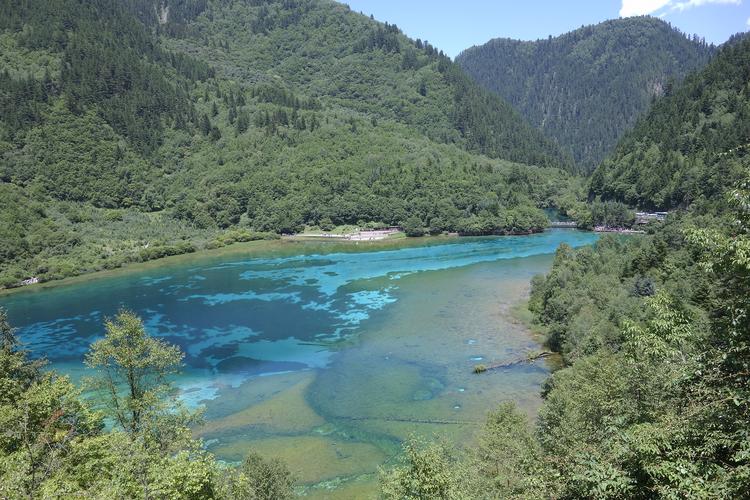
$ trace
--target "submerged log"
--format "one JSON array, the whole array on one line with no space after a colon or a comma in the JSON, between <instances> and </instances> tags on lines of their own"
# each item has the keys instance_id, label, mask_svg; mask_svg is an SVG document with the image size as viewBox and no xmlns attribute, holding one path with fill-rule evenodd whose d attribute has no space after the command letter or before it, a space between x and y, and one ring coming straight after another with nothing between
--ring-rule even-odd
<instances>
[{"instance_id":1,"label":"submerged log","mask_svg":"<svg viewBox=\"0 0 750 500\"><path fill-rule=\"evenodd\" d=\"M338 419L352 421L380 421L395 422L410 423L429 424L452 425L479 425L483 422L471 421L435 419L425 419L388 416L333 416L332 419Z\"/></svg>"},{"instance_id":2,"label":"submerged log","mask_svg":"<svg viewBox=\"0 0 750 500\"><path fill-rule=\"evenodd\" d=\"M520 358L507 362L490 365L475 365L473 371L477 374L483 373L487 371L501 369L527 363L531 363L540 359L543 359L554 355L555 353L548 351L541 351L543 352L534 353L522 358Z\"/></svg>"}]
</instances>

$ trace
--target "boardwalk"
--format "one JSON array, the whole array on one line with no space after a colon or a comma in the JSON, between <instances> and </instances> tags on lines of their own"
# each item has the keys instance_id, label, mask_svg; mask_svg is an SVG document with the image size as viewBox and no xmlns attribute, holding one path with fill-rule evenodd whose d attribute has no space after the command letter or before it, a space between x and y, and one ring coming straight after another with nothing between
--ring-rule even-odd
<instances>
[{"instance_id":1,"label":"boardwalk","mask_svg":"<svg viewBox=\"0 0 750 500\"><path fill-rule=\"evenodd\" d=\"M315 238L332 239L354 241L373 241L382 240L394 235L403 232L400 228L394 227L380 230L360 230L345 234L319 233L304 233L296 235L288 235L289 238Z\"/></svg>"},{"instance_id":2,"label":"boardwalk","mask_svg":"<svg viewBox=\"0 0 750 500\"><path fill-rule=\"evenodd\" d=\"M601 226L595 226L593 230L596 232L608 233L631 234L645 234L645 231L639 230L623 227Z\"/></svg>"},{"instance_id":3,"label":"boardwalk","mask_svg":"<svg viewBox=\"0 0 750 500\"><path fill-rule=\"evenodd\" d=\"M577 228L578 224L574 221L551 221L550 226L550 227L555 228Z\"/></svg>"}]
</instances>

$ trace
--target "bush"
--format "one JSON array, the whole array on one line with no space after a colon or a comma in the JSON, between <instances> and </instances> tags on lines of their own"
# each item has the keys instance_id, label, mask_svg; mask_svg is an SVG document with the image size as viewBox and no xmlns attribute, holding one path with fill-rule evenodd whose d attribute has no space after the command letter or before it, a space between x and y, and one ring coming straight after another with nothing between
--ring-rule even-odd
<instances>
[{"instance_id":1,"label":"bush","mask_svg":"<svg viewBox=\"0 0 750 500\"><path fill-rule=\"evenodd\" d=\"M225 478L225 497L240 500L287 500L295 497L293 489L294 477L285 464L277 459L266 460L257 453L250 453L241 466L229 472Z\"/></svg>"},{"instance_id":2,"label":"bush","mask_svg":"<svg viewBox=\"0 0 750 500\"><path fill-rule=\"evenodd\" d=\"M107 222L118 222L123 220L123 215L121 211L119 210L107 210L104 214L104 220Z\"/></svg>"},{"instance_id":3,"label":"bush","mask_svg":"<svg viewBox=\"0 0 750 500\"><path fill-rule=\"evenodd\" d=\"M423 223L417 216L410 216L403 224L403 229L407 236L412 237L419 237L425 234Z\"/></svg>"},{"instance_id":4,"label":"bush","mask_svg":"<svg viewBox=\"0 0 750 500\"><path fill-rule=\"evenodd\" d=\"M319 226L322 231L332 231L335 227L335 226L329 217L325 217L320 221Z\"/></svg>"},{"instance_id":5,"label":"bush","mask_svg":"<svg viewBox=\"0 0 750 500\"><path fill-rule=\"evenodd\" d=\"M452 455L448 447L441 443L435 443L428 445L415 439L410 439L404 446L404 456L402 460L402 464L388 471L380 470L381 491L385 499L411 500L428 499L444 500L466 498L461 493L461 482L464 476L461 466Z\"/></svg>"}]
</instances>

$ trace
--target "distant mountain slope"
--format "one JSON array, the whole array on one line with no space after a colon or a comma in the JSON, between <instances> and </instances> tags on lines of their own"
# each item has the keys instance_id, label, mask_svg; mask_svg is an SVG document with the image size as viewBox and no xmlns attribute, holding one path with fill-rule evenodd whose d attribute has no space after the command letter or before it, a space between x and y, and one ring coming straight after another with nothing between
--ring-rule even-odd
<instances>
[{"instance_id":1,"label":"distant mountain slope","mask_svg":"<svg viewBox=\"0 0 750 500\"><path fill-rule=\"evenodd\" d=\"M53 0L1 1L0 34L0 190L0 221L5 221L0 244L0 286L11 286L28 276L51 279L235 241L299 231L306 225L359 224L404 224L437 232L446 230L477 234L540 230L548 221L540 209L561 199L585 195L581 181L554 167L567 165L560 151L499 98L482 89L432 46L408 40L396 30L324 0L245 1Z\"/></svg>"},{"instance_id":2,"label":"distant mountain slope","mask_svg":"<svg viewBox=\"0 0 750 500\"><path fill-rule=\"evenodd\" d=\"M484 45L468 49L457 57L456 62L483 86L508 100L534 125L572 154L580 170L585 173L591 172L649 106L654 97L662 95L672 82L707 63L715 49L694 38L690 39L661 20L649 16L613 20L579 29L555 38L530 42L496 38Z\"/></svg>"},{"instance_id":3,"label":"distant mountain slope","mask_svg":"<svg viewBox=\"0 0 750 500\"><path fill-rule=\"evenodd\" d=\"M712 203L740 178L750 166L750 38L744 37L725 45L706 68L688 77L665 97L658 100L651 110L621 142L612 156L603 162L593 175L591 181L591 194L609 199L618 199L636 206L665 209L697 203Z\"/></svg>"},{"instance_id":4,"label":"distant mountain slope","mask_svg":"<svg viewBox=\"0 0 750 500\"><path fill-rule=\"evenodd\" d=\"M563 155L558 147L528 124L507 102L482 89L444 55L431 45L406 38L396 26L380 23L352 11L345 5L329 0L286 0L281 1L228 2L224 1L208 2L205 10L182 34L181 40L170 45L212 64L222 76L244 82L282 81L311 95L358 111L393 120L415 127L432 139L444 143L455 143L468 150L492 156L533 165L570 167L570 158Z\"/></svg>"}]
</instances>

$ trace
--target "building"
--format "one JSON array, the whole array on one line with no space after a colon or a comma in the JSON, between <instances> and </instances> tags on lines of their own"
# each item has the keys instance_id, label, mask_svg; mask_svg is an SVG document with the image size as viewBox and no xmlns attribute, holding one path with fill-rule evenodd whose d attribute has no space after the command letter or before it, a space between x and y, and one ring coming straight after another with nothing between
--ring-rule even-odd
<instances>
[{"instance_id":1,"label":"building","mask_svg":"<svg viewBox=\"0 0 750 500\"><path fill-rule=\"evenodd\" d=\"M647 212L637 212L636 215L635 223L639 225L644 225L654 221L662 222L665 221L668 214L668 212L655 212L651 213Z\"/></svg>"}]
</instances>

